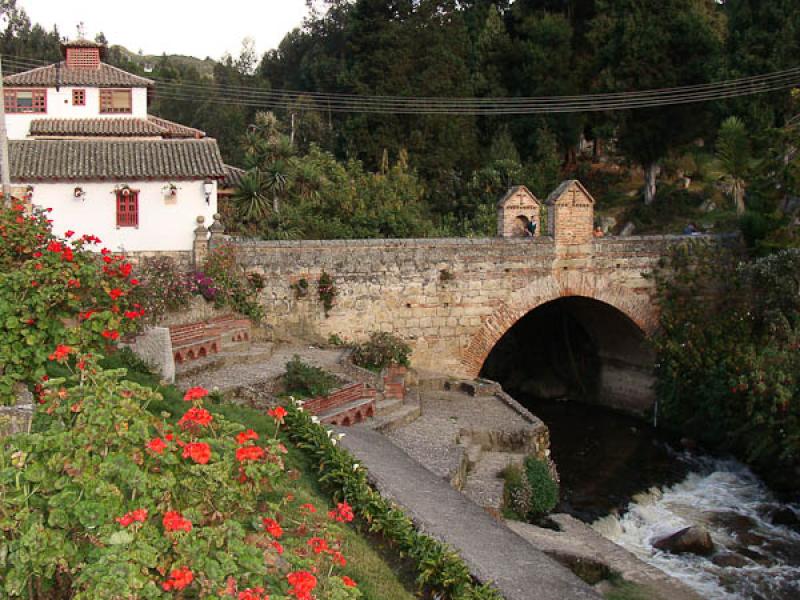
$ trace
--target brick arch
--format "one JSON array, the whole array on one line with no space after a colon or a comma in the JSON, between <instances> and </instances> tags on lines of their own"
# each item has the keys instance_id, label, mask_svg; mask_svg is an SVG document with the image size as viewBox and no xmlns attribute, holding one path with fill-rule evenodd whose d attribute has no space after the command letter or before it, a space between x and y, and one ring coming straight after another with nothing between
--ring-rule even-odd
<instances>
[{"instance_id":1,"label":"brick arch","mask_svg":"<svg viewBox=\"0 0 800 600\"><path fill-rule=\"evenodd\" d=\"M496 345L505 334L524 317L535 309L561 298L574 297L583 297L598 301L614 308L634 323L646 337L656 332L658 325L658 310L649 294L627 290L619 287L588 285L581 281L568 285L553 279L533 283L513 297L510 302L502 305L491 315L483 319L481 325L462 350L460 359L468 377L478 377L487 358Z\"/></svg>"}]
</instances>

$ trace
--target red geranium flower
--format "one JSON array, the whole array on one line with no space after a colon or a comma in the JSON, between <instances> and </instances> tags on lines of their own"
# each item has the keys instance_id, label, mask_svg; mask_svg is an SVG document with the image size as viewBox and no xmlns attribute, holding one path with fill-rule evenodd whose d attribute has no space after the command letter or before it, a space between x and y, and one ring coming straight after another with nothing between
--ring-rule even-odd
<instances>
[{"instance_id":1,"label":"red geranium flower","mask_svg":"<svg viewBox=\"0 0 800 600\"><path fill-rule=\"evenodd\" d=\"M66 345L58 345L55 351L49 356L49 360L53 361L62 362L75 350L71 347Z\"/></svg>"},{"instance_id":2,"label":"red geranium flower","mask_svg":"<svg viewBox=\"0 0 800 600\"><path fill-rule=\"evenodd\" d=\"M283 533L282 528L278 522L272 519L268 518L263 518L262 521L266 531L274 538L278 538L282 537Z\"/></svg>"},{"instance_id":3,"label":"red geranium flower","mask_svg":"<svg viewBox=\"0 0 800 600\"><path fill-rule=\"evenodd\" d=\"M278 555L282 555L284 552L284 550L281 544L277 541L273 540L270 545L275 549L278 554Z\"/></svg>"},{"instance_id":4,"label":"red geranium flower","mask_svg":"<svg viewBox=\"0 0 800 600\"><path fill-rule=\"evenodd\" d=\"M113 299L111 300L116 300L125 294L120 290L121 289L115 288L108 292L108 295Z\"/></svg>"},{"instance_id":5,"label":"red geranium flower","mask_svg":"<svg viewBox=\"0 0 800 600\"><path fill-rule=\"evenodd\" d=\"M169 579L162 584L162 588L166 591L179 591L184 589L190 585L194 578L192 571L187 567L184 566L179 569L172 571L169 576Z\"/></svg>"},{"instance_id":6,"label":"red geranium flower","mask_svg":"<svg viewBox=\"0 0 800 600\"><path fill-rule=\"evenodd\" d=\"M163 439L159 438L155 438L146 444L147 449L152 451L157 454L163 454L163 451L167 448L167 444Z\"/></svg>"},{"instance_id":7,"label":"red geranium flower","mask_svg":"<svg viewBox=\"0 0 800 600\"><path fill-rule=\"evenodd\" d=\"M318 537L313 537L308 540L307 545L311 546L312 549L315 554L320 554L329 550L328 544L326 540L322 538Z\"/></svg>"},{"instance_id":8,"label":"red geranium flower","mask_svg":"<svg viewBox=\"0 0 800 600\"><path fill-rule=\"evenodd\" d=\"M66 238L71 238L74 234L75 232L71 230L67 230L64 234Z\"/></svg>"},{"instance_id":9,"label":"red geranium flower","mask_svg":"<svg viewBox=\"0 0 800 600\"><path fill-rule=\"evenodd\" d=\"M258 440L259 436L256 432L249 428L247 431L241 432L236 436L236 440L238 444L242 445L246 443L251 440Z\"/></svg>"},{"instance_id":10,"label":"red geranium flower","mask_svg":"<svg viewBox=\"0 0 800 600\"><path fill-rule=\"evenodd\" d=\"M209 391L202 387L195 387L188 389L184 396L184 400L188 402L201 399L209 395Z\"/></svg>"},{"instance_id":11,"label":"red geranium flower","mask_svg":"<svg viewBox=\"0 0 800 600\"><path fill-rule=\"evenodd\" d=\"M351 506L346 502L338 503L336 510L329 511L328 517L339 522L351 522L354 518L354 514Z\"/></svg>"},{"instance_id":12,"label":"red geranium flower","mask_svg":"<svg viewBox=\"0 0 800 600\"><path fill-rule=\"evenodd\" d=\"M317 578L308 571L291 572L287 577L287 579L291 587L288 592L289 596L294 596L298 600L312 600L312 592L317 584Z\"/></svg>"},{"instance_id":13,"label":"red geranium flower","mask_svg":"<svg viewBox=\"0 0 800 600\"><path fill-rule=\"evenodd\" d=\"M256 446L244 446L246 447L241 447L236 450L236 458L238 462L257 461L265 457L265 452L263 448Z\"/></svg>"},{"instance_id":14,"label":"red geranium flower","mask_svg":"<svg viewBox=\"0 0 800 600\"><path fill-rule=\"evenodd\" d=\"M162 523L165 530L170 532L179 531L191 532L192 528L192 523L178 512L174 511L169 511L163 516Z\"/></svg>"},{"instance_id":15,"label":"red geranium flower","mask_svg":"<svg viewBox=\"0 0 800 600\"><path fill-rule=\"evenodd\" d=\"M183 454L183 458L191 458L195 463L202 464L206 464L209 462L211 455L211 451L209 445L205 443L189 443L184 446Z\"/></svg>"},{"instance_id":16,"label":"red geranium flower","mask_svg":"<svg viewBox=\"0 0 800 600\"><path fill-rule=\"evenodd\" d=\"M357 585L355 581L349 577L347 576L341 576L342 581L346 587L357 587Z\"/></svg>"},{"instance_id":17,"label":"red geranium flower","mask_svg":"<svg viewBox=\"0 0 800 600\"><path fill-rule=\"evenodd\" d=\"M182 428L186 429L191 427L195 424L201 426L208 426L213 421L213 417L206 409L194 407L187 411L178 423Z\"/></svg>"},{"instance_id":18,"label":"red geranium flower","mask_svg":"<svg viewBox=\"0 0 800 600\"><path fill-rule=\"evenodd\" d=\"M264 595L264 588L249 588L243 591L238 593L238 600L269 600L268 596Z\"/></svg>"},{"instance_id":19,"label":"red geranium flower","mask_svg":"<svg viewBox=\"0 0 800 600\"><path fill-rule=\"evenodd\" d=\"M102 334L103 337L109 340L116 341L120 336L119 332L112 330L105 330Z\"/></svg>"},{"instance_id":20,"label":"red geranium flower","mask_svg":"<svg viewBox=\"0 0 800 600\"><path fill-rule=\"evenodd\" d=\"M137 509L137 510L130 512L126 514L122 517L117 518L116 521L123 527L127 527L135 522L145 522L149 512L145 509Z\"/></svg>"},{"instance_id":21,"label":"red geranium flower","mask_svg":"<svg viewBox=\"0 0 800 600\"><path fill-rule=\"evenodd\" d=\"M311 514L316 513L317 511L316 507L312 504L311 503L307 503L302 505L301 508Z\"/></svg>"},{"instance_id":22,"label":"red geranium flower","mask_svg":"<svg viewBox=\"0 0 800 600\"><path fill-rule=\"evenodd\" d=\"M287 412L284 408L279 406L279 407L268 409L268 415L274 418L277 422L282 423L284 418L287 414Z\"/></svg>"},{"instance_id":23,"label":"red geranium flower","mask_svg":"<svg viewBox=\"0 0 800 600\"><path fill-rule=\"evenodd\" d=\"M333 562L342 567L346 566L347 562L342 553L338 551L332 551L331 555Z\"/></svg>"}]
</instances>

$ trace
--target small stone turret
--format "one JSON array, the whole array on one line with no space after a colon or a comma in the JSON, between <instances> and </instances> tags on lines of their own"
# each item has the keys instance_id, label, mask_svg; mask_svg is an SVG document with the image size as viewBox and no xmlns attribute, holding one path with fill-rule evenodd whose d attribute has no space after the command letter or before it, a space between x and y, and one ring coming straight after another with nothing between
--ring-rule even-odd
<instances>
[{"instance_id":1,"label":"small stone turret","mask_svg":"<svg viewBox=\"0 0 800 600\"><path fill-rule=\"evenodd\" d=\"M545 202L547 209L547 224L548 234L552 236L557 245L583 244L591 242L593 238L594 216L594 208L595 200L582 184L577 180L565 180L550 195Z\"/></svg>"},{"instance_id":2,"label":"small stone turret","mask_svg":"<svg viewBox=\"0 0 800 600\"><path fill-rule=\"evenodd\" d=\"M533 221L536 226L536 236L541 235L540 219L541 205L534 195L523 185L512 187L500 200L497 204L498 216L498 236L506 238L519 237L526 237L528 224Z\"/></svg>"}]
</instances>

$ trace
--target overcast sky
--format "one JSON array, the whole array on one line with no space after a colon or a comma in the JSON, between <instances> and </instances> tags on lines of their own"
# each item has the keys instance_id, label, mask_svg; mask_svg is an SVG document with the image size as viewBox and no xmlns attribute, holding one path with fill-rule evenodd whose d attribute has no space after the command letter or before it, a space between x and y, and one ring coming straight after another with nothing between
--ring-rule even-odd
<instances>
[{"instance_id":1,"label":"overcast sky","mask_svg":"<svg viewBox=\"0 0 800 600\"><path fill-rule=\"evenodd\" d=\"M135 52L143 50L145 54L185 54L203 58L209 56L218 60L226 51L237 57L244 37L253 37L259 54L276 47L286 33L300 25L306 13L305 0L48 0L17 0L35 23L39 23L49 30L56 24L62 36L76 37L78 22L85 22L86 36L91 39L101 30L112 44L120 44Z\"/></svg>"}]
</instances>

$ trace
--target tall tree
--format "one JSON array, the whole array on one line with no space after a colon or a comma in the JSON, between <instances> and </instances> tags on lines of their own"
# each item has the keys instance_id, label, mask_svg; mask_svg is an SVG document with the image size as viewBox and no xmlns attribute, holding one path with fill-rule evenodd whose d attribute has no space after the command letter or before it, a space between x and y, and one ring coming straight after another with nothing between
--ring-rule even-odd
<instances>
[{"instance_id":1,"label":"tall tree","mask_svg":"<svg viewBox=\"0 0 800 600\"><path fill-rule=\"evenodd\" d=\"M597 0L597 13L589 37L597 52L597 68L600 74L600 86L607 91L621 92L674 87L707 83L718 73L722 42L718 25L718 8L710 8L708 0ZM685 144L707 131L710 113L707 103L627 111L618 116L618 133L621 149L628 158L641 165L645 174L644 200L647 205L655 200L660 162L672 148Z\"/></svg>"}]
</instances>

